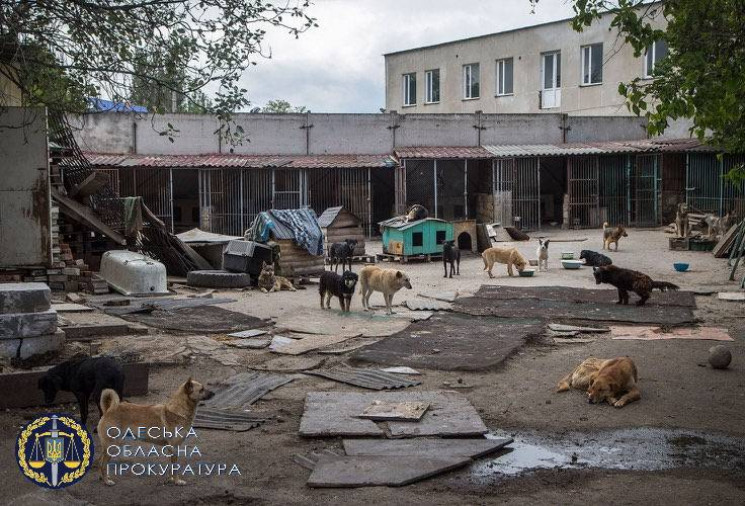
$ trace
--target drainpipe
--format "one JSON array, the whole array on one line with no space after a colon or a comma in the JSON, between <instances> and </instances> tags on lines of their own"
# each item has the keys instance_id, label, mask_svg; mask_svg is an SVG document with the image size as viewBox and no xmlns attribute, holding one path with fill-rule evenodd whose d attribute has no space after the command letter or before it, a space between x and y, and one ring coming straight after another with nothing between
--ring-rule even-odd
<instances>
[{"instance_id":1,"label":"drainpipe","mask_svg":"<svg viewBox=\"0 0 745 506\"><path fill-rule=\"evenodd\" d=\"M385 127L391 131L392 147L393 152L397 146L396 135L396 130L401 127L398 123L398 115L396 111L390 111L391 124L389 126Z\"/></svg>"},{"instance_id":2,"label":"drainpipe","mask_svg":"<svg viewBox=\"0 0 745 506\"><path fill-rule=\"evenodd\" d=\"M434 164L433 168L434 172L434 205L435 209L434 210L435 218L438 218L438 192L437 169L437 159L434 159Z\"/></svg>"},{"instance_id":3,"label":"drainpipe","mask_svg":"<svg viewBox=\"0 0 745 506\"><path fill-rule=\"evenodd\" d=\"M464 206L465 214L464 218L468 220L468 159L465 160L464 175Z\"/></svg>"},{"instance_id":4,"label":"drainpipe","mask_svg":"<svg viewBox=\"0 0 745 506\"><path fill-rule=\"evenodd\" d=\"M368 238L372 236L372 204L371 181L371 169L372 168L368 167L367 172L367 197L368 219Z\"/></svg>"},{"instance_id":5,"label":"drainpipe","mask_svg":"<svg viewBox=\"0 0 745 506\"><path fill-rule=\"evenodd\" d=\"M306 155L310 155L310 129L313 128L313 124L310 123L310 112L306 112L305 125L300 127L305 129L306 137Z\"/></svg>"},{"instance_id":6,"label":"drainpipe","mask_svg":"<svg viewBox=\"0 0 745 506\"><path fill-rule=\"evenodd\" d=\"M132 126L132 134L133 138L132 139L132 145L133 153L137 155L137 125L136 121L133 121Z\"/></svg>"},{"instance_id":7,"label":"drainpipe","mask_svg":"<svg viewBox=\"0 0 745 506\"><path fill-rule=\"evenodd\" d=\"M486 129L486 127L482 126L482 118L483 110L478 110L474 113L476 114L477 124L472 126L477 130L477 146L481 147L481 135L482 131Z\"/></svg>"},{"instance_id":8,"label":"drainpipe","mask_svg":"<svg viewBox=\"0 0 745 506\"><path fill-rule=\"evenodd\" d=\"M627 155L626 172L625 176L626 180L626 184L627 210L627 225L631 226L631 190L630 186L631 182L631 163L632 155Z\"/></svg>"}]
</instances>

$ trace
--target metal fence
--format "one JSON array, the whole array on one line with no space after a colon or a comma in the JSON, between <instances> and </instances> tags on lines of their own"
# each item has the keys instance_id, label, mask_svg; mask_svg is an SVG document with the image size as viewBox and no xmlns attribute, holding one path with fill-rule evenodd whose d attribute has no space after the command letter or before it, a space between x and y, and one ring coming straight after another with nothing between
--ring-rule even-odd
<instances>
[{"instance_id":1,"label":"metal fence","mask_svg":"<svg viewBox=\"0 0 745 506\"><path fill-rule=\"evenodd\" d=\"M368 236L372 235L372 217L371 168L357 169L352 168L332 169L328 168L308 170L307 174L308 190L308 204L318 215L322 214L328 207L343 206L362 220L364 231Z\"/></svg>"},{"instance_id":2,"label":"metal fence","mask_svg":"<svg viewBox=\"0 0 745 506\"><path fill-rule=\"evenodd\" d=\"M628 183L631 160L629 156L599 156L598 186L600 213L600 224L607 222L613 225L620 224L628 224L629 218L629 204Z\"/></svg>"},{"instance_id":3,"label":"metal fence","mask_svg":"<svg viewBox=\"0 0 745 506\"><path fill-rule=\"evenodd\" d=\"M583 156L581 157L569 157L568 162L569 218L571 227L588 227L593 228L601 225L600 218L599 156Z\"/></svg>"},{"instance_id":4,"label":"metal fence","mask_svg":"<svg viewBox=\"0 0 745 506\"><path fill-rule=\"evenodd\" d=\"M119 184L120 196L126 197L131 196L141 196L145 204L165 225L169 233L174 231L172 194L173 188L173 169L167 168L119 168Z\"/></svg>"},{"instance_id":5,"label":"metal fence","mask_svg":"<svg viewBox=\"0 0 745 506\"><path fill-rule=\"evenodd\" d=\"M745 216L745 189L744 185L736 186L724 177L732 168L745 163L745 155L726 155L719 157L713 154L688 154L686 190L688 204L699 211L723 215L728 213L735 213L739 217Z\"/></svg>"},{"instance_id":6,"label":"metal fence","mask_svg":"<svg viewBox=\"0 0 745 506\"><path fill-rule=\"evenodd\" d=\"M659 200L661 184L659 166L661 155L638 155L632 169L630 189L630 224L634 226L654 226L659 224Z\"/></svg>"},{"instance_id":7,"label":"metal fence","mask_svg":"<svg viewBox=\"0 0 745 506\"><path fill-rule=\"evenodd\" d=\"M429 210L431 216L434 216L438 208L438 197L435 183L435 160L408 159L404 161L405 171L405 209L417 203L422 205Z\"/></svg>"}]
</instances>

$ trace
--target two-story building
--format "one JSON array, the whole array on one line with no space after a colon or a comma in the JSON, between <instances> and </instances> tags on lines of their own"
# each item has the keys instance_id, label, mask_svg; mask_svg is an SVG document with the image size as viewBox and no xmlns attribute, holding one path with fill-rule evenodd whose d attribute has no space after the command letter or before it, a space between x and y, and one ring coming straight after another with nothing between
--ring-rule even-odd
<instances>
[{"instance_id":1,"label":"two-story building","mask_svg":"<svg viewBox=\"0 0 745 506\"><path fill-rule=\"evenodd\" d=\"M582 32L576 32L568 19L476 37L385 54L386 82L386 109L404 113L528 113L547 112L577 115L631 115L618 91L618 84L639 77L650 78L655 64L668 53L664 41L657 42L638 58L611 24L614 15L607 12ZM667 25L658 2L641 6L654 25L663 28Z\"/></svg>"}]
</instances>

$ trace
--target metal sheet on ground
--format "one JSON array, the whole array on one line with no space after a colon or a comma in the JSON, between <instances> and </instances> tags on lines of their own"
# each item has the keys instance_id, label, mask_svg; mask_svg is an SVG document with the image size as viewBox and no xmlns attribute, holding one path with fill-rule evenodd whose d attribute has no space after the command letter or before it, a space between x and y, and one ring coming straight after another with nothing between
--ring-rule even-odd
<instances>
[{"instance_id":1,"label":"metal sheet on ground","mask_svg":"<svg viewBox=\"0 0 745 506\"><path fill-rule=\"evenodd\" d=\"M192 424L194 428L221 430L226 430L238 432L246 431L256 427L267 421L266 418L243 412L227 410L211 409L204 407L199 407Z\"/></svg>"},{"instance_id":2,"label":"metal sheet on ground","mask_svg":"<svg viewBox=\"0 0 745 506\"><path fill-rule=\"evenodd\" d=\"M480 436L486 433L487 429L476 410L461 393L449 391L433 391L427 392L402 391L398 392L355 393L345 392L311 392L307 394L303 416L301 420L299 433L303 436L319 437L330 436L367 436L382 437L386 434L383 429L370 420L361 419L356 417L374 401L397 402L418 402L429 403L430 407L419 422L388 422L388 429L391 437L410 437L425 436L458 437Z\"/></svg>"},{"instance_id":3,"label":"metal sheet on ground","mask_svg":"<svg viewBox=\"0 0 745 506\"><path fill-rule=\"evenodd\" d=\"M300 355L319 348L340 343L352 338L353 336L345 336L323 335L313 334L306 337L276 346L274 346L274 340L270 349L272 352L289 355Z\"/></svg>"},{"instance_id":4,"label":"metal sheet on ground","mask_svg":"<svg viewBox=\"0 0 745 506\"><path fill-rule=\"evenodd\" d=\"M226 409L232 408L239 409L252 404L271 391L298 378L298 376L277 374L261 372L244 372L231 377L210 388L216 393L213 397L203 402L203 405L209 408Z\"/></svg>"},{"instance_id":5,"label":"metal sheet on ground","mask_svg":"<svg viewBox=\"0 0 745 506\"><path fill-rule=\"evenodd\" d=\"M371 439L345 439L343 443L346 455L376 455L424 457L438 458L461 457L477 458L497 451L512 442L512 438L483 439L445 439L416 438L412 439L389 440Z\"/></svg>"},{"instance_id":6,"label":"metal sheet on ground","mask_svg":"<svg viewBox=\"0 0 745 506\"><path fill-rule=\"evenodd\" d=\"M151 327L167 330L200 333L225 333L267 326L270 322L248 315L213 306L199 306L201 307L184 308L167 311L156 310L150 313L135 313L121 316L126 320L141 323Z\"/></svg>"},{"instance_id":7,"label":"metal sheet on ground","mask_svg":"<svg viewBox=\"0 0 745 506\"><path fill-rule=\"evenodd\" d=\"M281 320L281 326L292 331L311 334L320 334L351 337L361 335L367 337L378 337L391 335L404 329L410 324L410 320L403 318L389 317L383 314L376 315L368 312L357 312L343 313L336 311L328 311L316 310L295 313ZM422 315L421 311L418 316Z\"/></svg>"},{"instance_id":8,"label":"metal sheet on ground","mask_svg":"<svg viewBox=\"0 0 745 506\"><path fill-rule=\"evenodd\" d=\"M618 293L615 288L603 289L586 289L571 287L554 286L536 287L527 287L496 285L482 285L473 297L508 299L536 299L556 301L571 301L577 303L596 303L615 304L618 299ZM678 306L696 308L694 293L689 291L672 291L664 292L654 291L647 305ZM632 293L632 304L635 299Z\"/></svg>"},{"instance_id":9,"label":"metal sheet on ground","mask_svg":"<svg viewBox=\"0 0 745 506\"><path fill-rule=\"evenodd\" d=\"M594 303L576 302L570 298L563 300L540 300L535 298L513 299L506 299L475 297L459 299L454 306L454 311L475 316L492 316L504 318L528 318L537 316L548 319L578 322L587 321L648 323L673 326L695 323L696 319L690 307L657 305L653 299L644 306L636 306L632 295L631 305L622 305L598 302Z\"/></svg>"},{"instance_id":10,"label":"metal sheet on ground","mask_svg":"<svg viewBox=\"0 0 745 506\"><path fill-rule=\"evenodd\" d=\"M445 313L433 317L426 321L415 323L405 330L362 349L352 355L353 360L389 365L403 365L428 369L473 371L486 369L498 365L523 345L529 337L540 335L545 331L541 320L512 320L483 317L476 318L459 314Z\"/></svg>"},{"instance_id":11,"label":"metal sheet on ground","mask_svg":"<svg viewBox=\"0 0 745 506\"><path fill-rule=\"evenodd\" d=\"M429 407L428 404L420 402L401 402L393 403L381 401L374 401L371 405L366 408L358 417L368 419L375 421L419 421Z\"/></svg>"},{"instance_id":12,"label":"metal sheet on ground","mask_svg":"<svg viewBox=\"0 0 745 506\"><path fill-rule=\"evenodd\" d=\"M322 369L306 372L309 374L323 377L344 383L364 388L375 390L379 390L405 388L415 386L421 384L421 381L413 381L407 380L399 375L374 369L369 369L342 367L338 367L333 369Z\"/></svg>"},{"instance_id":13,"label":"metal sheet on ground","mask_svg":"<svg viewBox=\"0 0 745 506\"><path fill-rule=\"evenodd\" d=\"M393 457L381 456L347 456L337 457L329 455L321 455L312 472L307 483L309 487L345 487L349 488L371 486L404 486L466 465L472 461L466 457L457 457L440 459L397 456Z\"/></svg>"}]
</instances>

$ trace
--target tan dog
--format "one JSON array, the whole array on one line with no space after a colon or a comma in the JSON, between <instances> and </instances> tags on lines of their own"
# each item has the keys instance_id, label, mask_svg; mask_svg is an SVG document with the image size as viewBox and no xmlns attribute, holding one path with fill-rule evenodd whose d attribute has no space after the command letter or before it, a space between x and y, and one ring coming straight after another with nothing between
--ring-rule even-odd
<instances>
[{"instance_id":1,"label":"tan dog","mask_svg":"<svg viewBox=\"0 0 745 506\"><path fill-rule=\"evenodd\" d=\"M394 294L405 286L408 290L412 288L409 278L406 274L401 271L394 269L385 269L375 266L368 266L362 268L359 272L360 293L362 297L363 310L370 310L369 298L374 291L382 292L385 300L387 314L393 314L392 307L392 299Z\"/></svg>"},{"instance_id":2,"label":"tan dog","mask_svg":"<svg viewBox=\"0 0 745 506\"><path fill-rule=\"evenodd\" d=\"M258 285L263 293L274 292L283 290L296 291L296 289L293 285L287 278L280 276L276 276L273 264L266 264L265 261L262 265L262 270L258 279Z\"/></svg>"},{"instance_id":3,"label":"tan dog","mask_svg":"<svg viewBox=\"0 0 745 506\"><path fill-rule=\"evenodd\" d=\"M142 426L147 433L151 428L159 430L136 440L150 443L161 446L168 445L173 446L173 454L170 458L171 465L177 462L176 447L182 443L191 428L198 403L213 396L212 392L207 391L201 383L193 381L191 376L165 404L141 405L120 401L117 393L110 388L102 391L100 403L103 414L97 426L101 445L100 476L106 485L112 485L116 483L108 477L108 464L111 458L108 449L112 446L122 446L132 441L120 439L128 430L136 435ZM184 485L184 481L173 475L168 479L178 485ZM170 438L165 437L165 431L175 435ZM177 427L182 429L175 436Z\"/></svg>"},{"instance_id":4,"label":"tan dog","mask_svg":"<svg viewBox=\"0 0 745 506\"><path fill-rule=\"evenodd\" d=\"M617 227L613 228L610 227L608 222L603 223L603 249L611 250L610 245L615 242L615 251L618 251L618 245L620 237L629 237L625 229L622 225L618 225Z\"/></svg>"},{"instance_id":5,"label":"tan dog","mask_svg":"<svg viewBox=\"0 0 745 506\"><path fill-rule=\"evenodd\" d=\"M621 357L610 359L601 359L590 357L581 363L577 368L562 379L557 386L557 392L563 392L573 388L587 391L588 402L595 404L605 402L615 407L620 408L631 402L641 399L641 394L636 385L638 379L636 366L629 357Z\"/></svg>"},{"instance_id":6,"label":"tan dog","mask_svg":"<svg viewBox=\"0 0 745 506\"><path fill-rule=\"evenodd\" d=\"M493 278L492 270L494 263L500 263L507 264L508 276L514 276L513 265L521 272L524 270L528 263L526 259L522 256L516 248L504 248L492 247L485 250L482 254L482 258L484 262L484 270L488 272L490 278Z\"/></svg>"}]
</instances>

